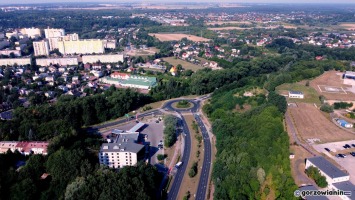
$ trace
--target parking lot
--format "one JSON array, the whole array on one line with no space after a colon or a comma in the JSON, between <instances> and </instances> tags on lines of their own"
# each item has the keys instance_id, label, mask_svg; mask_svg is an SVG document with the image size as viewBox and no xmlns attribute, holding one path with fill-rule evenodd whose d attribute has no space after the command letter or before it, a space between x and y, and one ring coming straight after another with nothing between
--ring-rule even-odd
<instances>
[{"instance_id":1,"label":"parking lot","mask_svg":"<svg viewBox=\"0 0 355 200\"><path fill-rule=\"evenodd\" d=\"M355 140L351 140L349 141L336 142L332 143L318 144L313 146L317 151L326 155L332 159L337 163L345 170L349 173L350 177L350 181L354 184L355 184L355 157L351 155L350 156L350 152L355 152L355 147L352 146L352 144L355 144ZM345 154L346 156L345 158L337 157L335 156L338 154ZM347 149L343 147L347 144L352 147ZM329 152L324 148L327 148L331 151Z\"/></svg>"}]
</instances>

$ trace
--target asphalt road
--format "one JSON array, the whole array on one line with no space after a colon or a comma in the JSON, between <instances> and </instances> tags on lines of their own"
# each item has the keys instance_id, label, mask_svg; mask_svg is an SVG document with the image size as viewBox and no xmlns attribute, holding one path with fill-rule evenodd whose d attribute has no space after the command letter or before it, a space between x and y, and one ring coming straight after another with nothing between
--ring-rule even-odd
<instances>
[{"instance_id":1,"label":"asphalt road","mask_svg":"<svg viewBox=\"0 0 355 200\"><path fill-rule=\"evenodd\" d=\"M208 97L203 97L199 99L195 99L198 101L190 100L185 99L194 105L193 107L188 109L178 109L173 107L172 104L179 101L183 99L174 100L170 101L164 105L164 109L179 112L177 113L186 112L193 112L195 119L201 130L203 136L204 146L204 159L201 171L200 172L201 174L196 195L195 199L205 200L207 189L210 169L211 165L211 145L208 133L206 128L200 118L197 114L195 114L198 110L200 106L200 99L209 98ZM173 200L177 199L177 197L187 165L190 156L191 144L190 137L185 137L185 147L184 154L181 160L183 164L179 169L175 177L174 181L170 190L168 194L168 199ZM190 135L189 130L185 120L182 115L182 121L185 135Z\"/></svg>"},{"instance_id":2,"label":"asphalt road","mask_svg":"<svg viewBox=\"0 0 355 200\"><path fill-rule=\"evenodd\" d=\"M196 200L205 200L209 177L211 165L211 144L209 136L207 130L200 117L196 114L194 114L195 119L202 133L204 144L204 156L203 165L201 170L201 174L196 195Z\"/></svg>"},{"instance_id":3,"label":"asphalt road","mask_svg":"<svg viewBox=\"0 0 355 200\"><path fill-rule=\"evenodd\" d=\"M191 142L190 133L186 122L183 116L181 114L181 121L184 132L186 134L185 141L185 148L183 152L183 154L180 161L184 163L179 167L174 177L174 180L172 184L171 188L168 193L168 200L176 200L178 195L183 178L186 170L188 161L189 161L191 148Z\"/></svg>"}]
</instances>

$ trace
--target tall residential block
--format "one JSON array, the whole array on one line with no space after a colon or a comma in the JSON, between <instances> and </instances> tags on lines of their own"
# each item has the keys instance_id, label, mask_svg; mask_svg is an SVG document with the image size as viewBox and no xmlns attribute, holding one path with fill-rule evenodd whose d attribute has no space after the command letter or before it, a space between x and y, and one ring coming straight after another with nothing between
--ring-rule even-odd
<instances>
[{"instance_id":1,"label":"tall residential block","mask_svg":"<svg viewBox=\"0 0 355 200\"><path fill-rule=\"evenodd\" d=\"M33 44L34 52L35 56L39 56L43 55L48 56L49 54L49 44L48 40L44 40L40 41L37 41L33 42Z\"/></svg>"},{"instance_id":2,"label":"tall residential block","mask_svg":"<svg viewBox=\"0 0 355 200\"><path fill-rule=\"evenodd\" d=\"M60 29L46 28L48 29L44 29L45 37L48 38L57 38L65 35L65 31L64 29Z\"/></svg>"}]
</instances>

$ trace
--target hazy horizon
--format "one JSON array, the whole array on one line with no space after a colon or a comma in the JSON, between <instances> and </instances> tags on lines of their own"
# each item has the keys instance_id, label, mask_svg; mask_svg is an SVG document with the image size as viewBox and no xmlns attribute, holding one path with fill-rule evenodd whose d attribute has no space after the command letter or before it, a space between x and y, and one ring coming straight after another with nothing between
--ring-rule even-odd
<instances>
[{"instance_id":1,"label":"hazy horizon","mask_svg":"<svg viewBox=\"0 0 355 200\"><path fill-rule=\"evenodd\" d=\"M122 1L114 0L52 0L0 0L0 5L23 4L30 4L53 3L131 3L166 3L166 0L126 0ZM316 4L355 4L355 0L296 0L298 1L292 0L237 0L239 1L231 0L219 0L218 4L219 3L243 3L241 4L250 3L272 3L295 4L311 4L309 3ZM177 0L173 2L175 3L182 3L186 2L191 3L195 2L197 3L201 2L202 3L217 3L213 0L194 0L190 1L184 0ZM174 3L170 2L166 4Z\"/></svg>"}]
</instances>

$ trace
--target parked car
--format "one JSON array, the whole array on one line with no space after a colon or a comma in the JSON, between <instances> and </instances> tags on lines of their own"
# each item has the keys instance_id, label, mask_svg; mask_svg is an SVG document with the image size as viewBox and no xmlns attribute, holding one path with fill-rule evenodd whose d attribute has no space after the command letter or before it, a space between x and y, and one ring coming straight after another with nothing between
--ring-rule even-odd
<instances>
[{"instance_id":1,"label":"parked car","mask_svg":"<svg viewBox=\"0 0 355 200\"><path fill-rule=\"evenodd\" d=\"M330 152L330 149L328 148L323 148L327 151Z\"/></svg>"},{"instance_id":2,"label":"parked car","mask_svg":"<svg viewBox=\"0 0 355 200\"><path fill-rule=\"evenodd\" d=\"M355 147L355 144L352 144L352 147Z\"/></svg>"},{"instance_id":3,"label":"parked car","mask_svg":"<svg viewBox=\"0 0 355 200\"><path fill-rule=\"evenodd\" d=\"M350 152L350 156L351 154L354 158L355 156L355 152Z\"/></svg>"},{"instance_id":4,"label":"parked car","mask_svg":"<svg viewBox=\"0 0 355 200\"><path fill-rule=\"evenodd\" d=\"M337 154L336 157L339 158L344 158L343 154Z\"/></svg>"}]
</instances>

